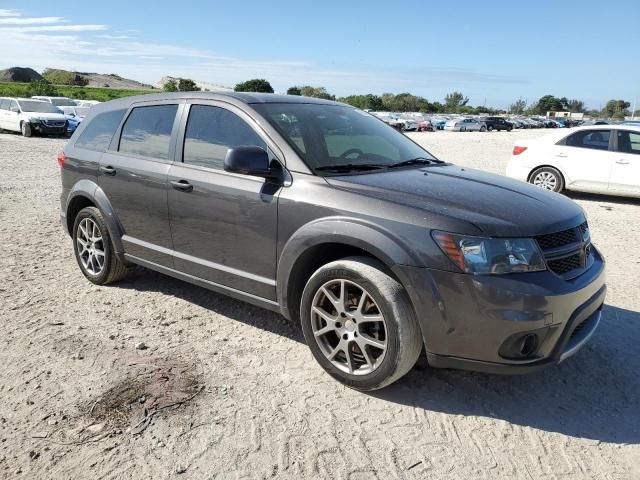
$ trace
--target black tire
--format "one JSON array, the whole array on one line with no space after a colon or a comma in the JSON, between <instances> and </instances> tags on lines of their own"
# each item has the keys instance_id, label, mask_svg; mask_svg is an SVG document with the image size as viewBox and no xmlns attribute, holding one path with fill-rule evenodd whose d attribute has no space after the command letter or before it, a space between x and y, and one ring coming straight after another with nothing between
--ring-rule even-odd
<instances>
[{"instance_id":1,"label":"black tire","mask_svg":"<svg viewBox=\"0 0 640 480\"><path fill-rule=\"evenodd\" d=\"M540 185L537 186L559 193L564 190L564 179L561 173L556 169L552 167L541 167L536 169L530 174L529 179L529 183L536 185L536 181L539 176L551 175L554 179L554 187L550 188Z\"/></svg>"},{"instance_id":2,"label":"black tire","mask_svg":"<svg viewBox=\"0 0 640 480\"><path fill-rule=\"evenodd\" d=\"M349 387L363 391L380 389L394 382L409 372L416 362L422 350L423 342L420 330L410 300L403 286L385 272L384 266L375 260L365 257L351 257L332 262L318 269L307 282L301 299L300 314L304 336L313 355L324 370L337 380ZM339 369L325 356L314 334L311 311L314 299L322 286L334 280L345 280L365 289L369 298L373 300L384 319L386 350L380 362L373 371L359 375L349 373ZM360 332L361 325L355 329Z\"/></svg>"},{"instance_id":3,"label":"black tire","mask_svg":"<svg viewBox=\"0 0 640 480\"><path fill-rule=\"evenodd\" d=\"M465 126L461 126L463 127L460 127L460 132L464 132L466 131L466 127Z\"/></svg>"},{"instance_id":4,"label":"black tire","mask_svg":"<svg viewBox=\"0 0 640 480\"><path fill-rule=\"evenodd\" d=\"M73 243L75 256L78 264L82 272L88 280L97 285L105 285L123 279L126 275L128 271L126 265L116 256L107 225L102 214L98 208L94 207L85 207L77 215L74 221L73 232ZM81 245L78 243L79 227L82 221L88 218L92 219L98 229L102 239L100 243L104 254L104 262L102 268L99 272L93 273L86 268L81 259L79 250Z\"/></svg>"},{"instance_id":5,"label":"black tire","mask_svg":"<svg viewBox=\"0 0 640 480\"><path fill-rule=\"evenodd\" d=\"M492 129L494 129L492 125L489 125L487 128L487 130L490 132L494 130Z\"/></svg>"},{"instance_id":6,"label":"black tire","mask_svg":"<svg viewBox=\"0 0 640 480\"><path fill-rule=\"evenodd\" d=\"M480 128L480 132L484 132L486 131L486 127L482 126Z\"/></svg>"},{"instance_id":7,"label":"black tire","mask_svg":"<svg viewBox=\"0 0 640 480\"><path fill-rule=\"evenodd\" d=\"M512 127L507 127L507 132L511 132L512 131Z\"/></svg>"},{"instance_id":8,"label":"black tire","mask_svg":"<svg viewBox=\"0 0 640 480\"><path fill-rule=\"evenodd\" d=\"M31 137L33 133L32 134L32 129L30 124L27 122L22 122L21 125L21 132L23 137Z\"/></svg>"}]
</instances>

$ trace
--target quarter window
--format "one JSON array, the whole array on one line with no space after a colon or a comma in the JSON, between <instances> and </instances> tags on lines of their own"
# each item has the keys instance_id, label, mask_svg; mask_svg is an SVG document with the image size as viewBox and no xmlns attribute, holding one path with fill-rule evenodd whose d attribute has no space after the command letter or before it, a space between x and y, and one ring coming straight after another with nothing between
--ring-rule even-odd
<instances>
[{"instance_id":1,"label":"quarter window","mask_svg":"<svg viewBox=\"0 0 640 480\"><path fill-rule=\"evenodd\" d=\"M224 160L229 149L241 146L258 146L266 149L266 144L248 124L237 115L225 109L219 107L200 105L192 105L190 111L185 134L183 159L184 163L219 169L224 169Z\"/></svg>"},{"instance_id":2,"label":"quarter window","mask_svg":"<svg viewBox=\"0 0 640 480\"><path fill-rule=\"evenodd\" d=\"M573 147L586 148L602 150L608 150L609 142L610 130L583 130L575 133L566 138L566 145Z\"/></svg>"},{"instance_id":3,"label":"quarter window","mask_svg":"<svg viewBox=\"0 0 640 480\"><path fill-rule=\"evenodd\" d=\"M1 100L0 101L0 109L5 110L9 110L9 100L7 99L3 99Z\"/></svg>"},{"instance_id":4,"label":"quarter window","mask_svg":"<svg viewBox=\"0 0 640 480\"><path fill-rule=\"evenodd\" d=\"M122 119L126 110L122 109L102 113L95 116L84 129L75 143L75 148L82 148L97 151L105 151L108 147L114 134Z\"/></svg>"},{"instance_id":5,"label":"quarter window","mask_svg":"<svg viewBox=\"0 0 640 480\"><path fill-rule=\"evenodd\" d=\"M134 108L123 126L119 148L120 152L158 159L167 160L169 155L170 138L178 105L160 105Z\"/></svg>"},{"instance_id":6,"label":"quarter window","mask_svg":"<svg viewBox=\"0 0 640 480\"><path fill-rule=\"evenodd\" d=\"M640 133L633 132L627 131L618 131L618 151L626 153L635 154L640 154Z\"/></svg>"}]
</instances>

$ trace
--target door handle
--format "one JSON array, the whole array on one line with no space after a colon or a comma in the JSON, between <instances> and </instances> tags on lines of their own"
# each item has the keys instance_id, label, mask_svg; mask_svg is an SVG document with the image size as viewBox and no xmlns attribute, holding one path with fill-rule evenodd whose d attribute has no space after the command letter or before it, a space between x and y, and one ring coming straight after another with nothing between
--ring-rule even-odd
<instances>
[{"instance_id":1,"label":"door handle","mask_svg":"<svg viewBox=\"0 0 640 480\"><path fill-rule=\"evenodd\" d=\"M566 158L567 156L567 154L565 153L559 153L556 155L557 157Z\"/></svg>"},{"instance_id":2,"label":"door handle","mask_svg":"<svg viewBox=\"0 0 640 480\"><path fill-rule=\"evenodd\" d=\"M103 174L108 175L112 176L116 174L116 169L111 166L101 166L100 168L100 172L105 173Z\"/></svg>"},{"instance_id":3,"label":"door handle","mask_svg":"<svg viewBox=\"0 0 640 480\"><path fill-rule=\"evenodd\" d=\"M625 165L629 164L629 161L621 159L616 161L617 164Z\"/></svg>"},{"instance_id":4,"label":"door handle","mask_svg":"<svg viewBox=\"0 0 640 480\"><path fill-rule=\"evenodd\" d=\"M185 192L189 192L193 191L193 185L188 182L189 181L183 180L179 180L181 181L172 181L170 182L173 188L177 190Z\"/></svg>"}]
</instances>

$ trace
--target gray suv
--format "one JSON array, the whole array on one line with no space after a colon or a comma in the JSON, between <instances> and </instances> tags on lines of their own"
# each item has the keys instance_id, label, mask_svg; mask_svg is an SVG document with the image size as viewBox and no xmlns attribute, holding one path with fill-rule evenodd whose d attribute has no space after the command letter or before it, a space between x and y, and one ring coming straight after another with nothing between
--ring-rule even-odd
<instances>
[{"instance_id":1,"label":"gray suv","mask_svg":"<svg viewBox=\"0 0 640 480\"><path fill-rule=\"evenodd\" d=\"M326 372L350 387L368 391L384 387L409 372L424 348L430 366L500 373L531 372L566 359L584 345L597 328L605 295L604 260L591 241L584 213L574 202L560 195L517 181L442 162L403 135L369 114L343 104L303 97L262 94L165 93L110 101L93 108L58 157L62 177L61 222L72 237L77 262L84 275L93 283L105 284L122 279L131 265L140 265L280 313L300 326L313 355Z\"/></svg>"}]
</instances>

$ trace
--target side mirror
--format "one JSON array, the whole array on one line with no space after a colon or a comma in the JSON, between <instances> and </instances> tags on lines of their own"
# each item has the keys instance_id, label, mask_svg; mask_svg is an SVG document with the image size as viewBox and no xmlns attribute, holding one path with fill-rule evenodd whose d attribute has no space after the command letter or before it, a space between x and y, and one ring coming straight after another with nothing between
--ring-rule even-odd
<instances>
[{"instance_id":1,"label":"side mirror","mask_svg":"<svg viewBox=\"0 0 640 480\"><path fill-rule=\"evenodd\" d=\"M240 146L235 148L229 149L226 155L224 163L224 170L229 172L266 178L272 177L272 172L268 165L270 163L268 154L263 148L256 146Z\"/></svg>"}]
</instances>

